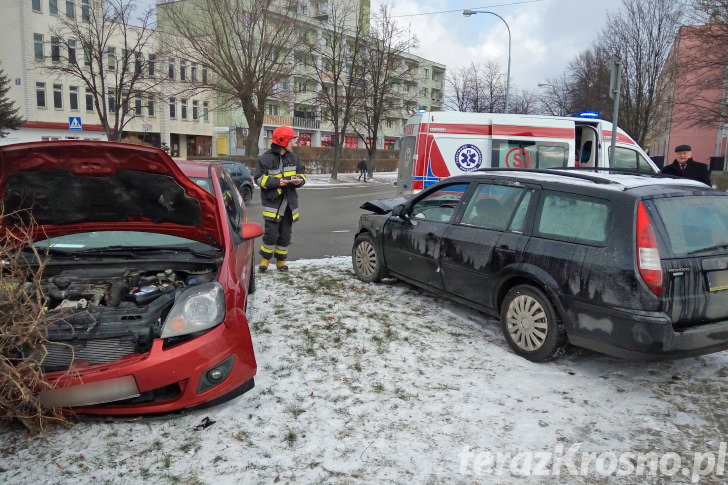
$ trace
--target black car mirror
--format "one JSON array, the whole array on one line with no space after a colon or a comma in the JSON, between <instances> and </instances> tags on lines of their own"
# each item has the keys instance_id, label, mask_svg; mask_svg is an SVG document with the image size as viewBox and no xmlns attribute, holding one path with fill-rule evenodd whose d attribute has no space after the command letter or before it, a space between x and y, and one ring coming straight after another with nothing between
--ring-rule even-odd
<instances>
[{"instance_id":1,"label":"black car mirror","mask_svg":"<svg viewBox=\"0 0 728 485\"><path fill-rule=\"evenodd\" d=\"M392 216L399 217L403 219L407 219L406 207L404 204L400 204L395 206L392 210Z\"/></svg>"}]
</instances>

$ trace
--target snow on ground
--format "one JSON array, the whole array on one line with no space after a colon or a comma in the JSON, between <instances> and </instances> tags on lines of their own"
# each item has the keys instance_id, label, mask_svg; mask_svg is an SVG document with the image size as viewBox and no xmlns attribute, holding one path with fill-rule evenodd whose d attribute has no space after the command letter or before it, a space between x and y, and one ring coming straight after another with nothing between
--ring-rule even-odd
<instances>
[{"instance_id":1,"label":"snow on ground","mask_svg":"<svg viewBox=\"0 0 728 485\"><path fill-rule=\"evenodd\" d=\"M255 388L241 397L209 409L156 418L84 418L72 428L54 428L31 438L19 427L0 430L0 481L7 484L50 483L106 483L110 484L163 483L206 484L313 483L349 484L358 483L522 483L526 474L532 483L691 483L722 483L728 418L725 405L728 353L657 363L629 362L574 349L552 363L534 364L511 353L496 321L395 280L366 285L354 277L348 257L292 261L290 273L270 272L257 276L258 291L250 297L248 313L258 364ZM206 417L216 422L204 429L194 430Z\"/></svg>"}]
</instances>

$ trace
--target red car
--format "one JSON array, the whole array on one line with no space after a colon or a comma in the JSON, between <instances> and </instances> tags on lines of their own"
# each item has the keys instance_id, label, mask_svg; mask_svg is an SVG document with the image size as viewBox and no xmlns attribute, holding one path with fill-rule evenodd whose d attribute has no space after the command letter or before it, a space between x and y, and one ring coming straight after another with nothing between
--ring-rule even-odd
<instances>
[{"instance_id":1,"label":"red car","mask_svg":"<svg viewBox=\"0 0 728 485\"><path fill-rule=\"evenodd\" d=\"M260 223L248 222L245 206L229 174L218 164L176 163L160 149L110 142L58 141L0 146L0 198L5 210L4 224L31 227L35 246L46 259L41 285L49 325L46 351L25 356L40 361L55 389L40 393L43 404L73 408L75 412L100 414L129 414L162 413L220 402L242 394L253 387L257 366L246 316L247 298L253 284L254 239L263 233ZM26 264L39 265L33 251L27 250Z\"/></svg>"}]
</instances>

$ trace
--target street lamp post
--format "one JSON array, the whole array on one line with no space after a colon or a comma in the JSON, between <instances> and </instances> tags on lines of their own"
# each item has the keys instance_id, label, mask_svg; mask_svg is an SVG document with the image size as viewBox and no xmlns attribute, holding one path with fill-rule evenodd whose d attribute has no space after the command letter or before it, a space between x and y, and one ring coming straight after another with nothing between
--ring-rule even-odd
<instances>
[{"instance_id":1,"label":"street lamp post","mask_svg":"<svg viewBox=\"0 0 728 485\"><path fill-rule=\"evenodd\" d=\"M511 54L511 32L508 24L503 17L493 12L489 11L484 11L476 10L466 9L462 12L464 16L469 17L475 14L480 13L491 14L497 17L502 20L506 27L508 31L508 52L507 75L506 85L505 104L505 113L509 113L509 92L510 76Z\"/></svg>"}]
</instances>

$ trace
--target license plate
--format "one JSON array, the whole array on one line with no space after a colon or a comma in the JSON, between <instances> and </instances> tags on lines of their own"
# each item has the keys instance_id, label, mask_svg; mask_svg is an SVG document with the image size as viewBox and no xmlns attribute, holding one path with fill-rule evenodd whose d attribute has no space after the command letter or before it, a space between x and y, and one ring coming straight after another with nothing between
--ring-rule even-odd
<instances>
[{"instance_id":1,"label":"license plate","mask_svg":"<svg viewBox=\"0 0 728 485\"><path fill-rule=\"evenodd\" d=\"M728 290L728 270L722 270L718 271L712 271L707 273L708 288L711 292L724 290Z\"/></svg>"}]
</instances>

